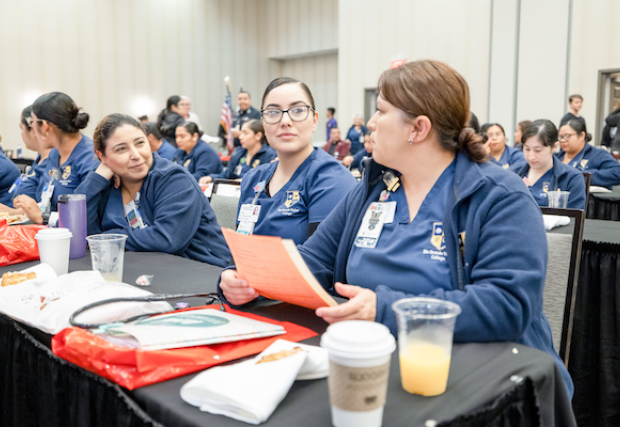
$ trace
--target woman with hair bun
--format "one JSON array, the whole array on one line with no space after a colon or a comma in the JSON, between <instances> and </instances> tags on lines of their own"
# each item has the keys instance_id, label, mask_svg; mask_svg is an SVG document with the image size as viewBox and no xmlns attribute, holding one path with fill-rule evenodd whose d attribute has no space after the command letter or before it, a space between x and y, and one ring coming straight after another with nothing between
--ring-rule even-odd
<instances>
[{"instance_id":1,"label":"woman with hair bun","mask_svg":"<svg viewBox=\"0 0 620 427\"><path fill-rule=\"evenodd\" d=\"M202 177L211 174L220 174L223 170L222 162L217 152L208 144L200 139L202 132L194 122L185 122L176 128L176 141L179 148L173 157L173 161L187 169L197 182Z\"/></svg>"},{"instance_id":2,"label":"woman with hair bun","mask_svg":"<svg viewBox=\"0 0 620 427\"><path fill-rule=\"evenodd\" d=\"M50 145L54 147L49 153L48 164L42 172L37 183L36 198L22 193L13 199L13 207L23 211L34 224L46 223L51 212L57 209L57 199L60 194L72 194L89 172L96 169L99 163L93 153L93 140L79 132L87 126L89 119L89 115L77 106L73 100L66 94L58 92L53 92L41 96L34 102L29 122L40 144L44 146Z\"/></svg>"},{"instance_id":3,"label":"woman with hair bun","mask_svg":"<svg viewBox=\"0 0 620 427\"><path fill-rule=\"evenodd\" d=\"M439 61L425 60L408 63L382 73L378 86L377 111L369 122L374 148L362 182L350 191L299 250L310 270L323 287L350 299L336 307L320 307L315 313L329 323L353 319L381 322L396 335L397 327L392 303L407 296L429 297L457 303L463 311L456 321L454 336L456 342L513 341L545 351L554 357L570 396L573 389L568 371L553 349L551 330L541 308L547 261L547 239L539 208L519 177L485 161L486 155L479 136L468 125L470 98L467 82L453 68ZM251 285L228 270L222 274L221 287L226 298L233 304L243 304L258 296Z\"/></svg>"},{"instance_id":4,"label":"woman with hair bun","mask_svg":"<svg viewBox=\"0 0 620 427\"><path fill-rule=\"evenodd\" d=\"M567 208L585 210L586 195L585 181L583 175L575 169L564 164L553 155L559 134L554 124L550 120L541 119L530 123L525 129L522 135L523 151L527 165L517 172L529 189L539 206L548 207L548 191L570 191Z\"/></svg>"},{"instance_id":5,"label":"woman with hair bun","mask_svg":"<svg viewBox=\"0 0 620 427\"><path fill-rule=\"evenodd\" d=\"M199 184L207 184L218 178L231 179L242 178L246 173L262 164L270 163L276 156L276 152L268 144L263 126L260 120L252 119L242 125L239 138L241 146L235 148L231 155L226 168L222 173L212 174L200 178Z\"/></svg>"},{"instance_id":6,"label":"woman with hair bun","mask_svg":"<svg viewBox=\"0 0 620 427\"><path fill-rule=\"evenodd\" d=\"M559 136L561 151L555 155L564 163L583 172L591 173L591 185L605 187L609 189L613 186L620 185L620 163L607 151L587 144L592 138L591 134L587 133L586 126L581 120L573 119L560 127Z\"/></svg>"},{"instance_id":7,"label":"woman with hair bun","mask_svg":"<svg viewBox=\"0 0 620 427\"><path fill-rule=\"evenodd\" d=\"M167 98L166 108L161 111L157 119L157 125L164 139L175 148L178 148L176 141L176 128L186 122L185 119L182 115L183 109L181 105L181 97L174 95Z\"/></svg>"}]
</instances>

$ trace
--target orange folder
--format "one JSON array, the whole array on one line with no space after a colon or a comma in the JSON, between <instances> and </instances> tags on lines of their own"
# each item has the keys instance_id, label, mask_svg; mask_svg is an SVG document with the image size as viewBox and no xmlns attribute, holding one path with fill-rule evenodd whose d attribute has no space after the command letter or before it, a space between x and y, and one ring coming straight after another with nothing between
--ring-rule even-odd
<instances>
[{"instance_id":1,"label":"orange folder","mask_svg":"<svg viewBox=\"0 0 620 427\"><path fill-rule=\"evenodd\" d=\"M243 235L226 228L221 228L233 256L239 276L243 279L262 296L276 300L313 309L326 306L338 306L337 302L324 290L310 271L300 254L293 240L273 236Z\"/></svg>"}]
</instances>

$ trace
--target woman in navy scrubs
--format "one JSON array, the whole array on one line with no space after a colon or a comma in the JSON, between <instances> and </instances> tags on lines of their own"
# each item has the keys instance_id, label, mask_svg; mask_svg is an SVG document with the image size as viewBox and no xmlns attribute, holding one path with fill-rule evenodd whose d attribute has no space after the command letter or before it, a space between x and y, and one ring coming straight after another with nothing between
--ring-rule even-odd
<instances>
[{"instance_id":1,"label":"woman in navy scrubs","mask_svg":"<svg viewBox=\"0 0 620 427\"><path fill-rule=\"evenodd\" d=\"M217 152L208 144L199 138L203 134L194 122L186 122L176 128L176 141L179 148L175 153L173 161L187 169L196 181L205 175L222 173L223 169L222 162Z\"/></svg>"},{"instance_id":2,"label":"woman in navy scrubs","mask_svg":"<svg viewBox=\"0 0 620 427\"><path fill-rule=\"evenodd\" d=\"M151 148L152 152L156 152L162 158L172 161L174 156L176 152L176 149L162 137L157 125L153 122L148 122L144 124L149 144Z\"/></svg>"},{"instance_id":3,"label":"woman in navy scrubs","mask_svg":"<svg viewBox=\"0 0 620 427\"><path fill-rule=\"evenodd\" d=\"M369 131L367 127L363 125L363 116L360 112L354 116L354 123L348 131L346 139L351 140L350 155L353 156L363 149L364 145L365 137L368 135Z\"/></svg>"},{"instance_id":4,"label":"woman in navy scrubs","mask_svg":"<svg viewBox=\"0 0 620 427\"><path fill-rule=\"evenodd\" d=\"M19 169L13 161L7 158L0 149L0 211L13 213L13 211L10 207L5 205L10 203L12 194L8 191L14 189L14 184L18 184L21 173ZM0 135L0 141L2 141L2 137Z\"/></svg>"},{"instance_id":5,"label":"woman in navy scrubs","mask_svg":"<svg viewBox=\"0 0 620 427\"><path fill-rule=\"evenodd\" d=\"M488 139L488 146L490 150L490 154L493 161L501 166L505 169L516 171L520 170L526 163L522 151L506 145L506 138L504 129L499 123L493 123L488 125L486 132Z\"/></svg>"},{"instance_id":6,"label":"woman in navy scrubs","mask_svg":"<svg viewBox=\"0 0 620 427\"><path fill-rule=\"evenodd\" d=\"M514 341L545 351L554 357L571 395L572 383L565 366L553 350L551 330L542 310L542 298L547 262L547 240L539 208L519 177L486 161L480 137L467 125L470 101L468 84L456 71L444 63L429 60L412 62L384 72L379 80L377 111L367 125L373 133L374 149L362 183L349 192L313 235L299 249L310 270L323 286L350 299L336 307L320 307L315 313L330 323L354 319L384 323L396 335L397 329L392 303L408 296L430 297L457 303L463 311L456 321L454 336L456 342ZM222 274L220 287L226 299L233 304L245 304L258 295L245 280L240 280L233 269Z\"/></svg>"},{"instance_id":7,"label":"woman in navy scrubs","mask_svg":"<svg viewBox=\"0 0 620 427\"><path fill-rule=\"evenodd\" d=\"M270 163L276 156L276 152L268 145L263 126L260 120L253 119L244 123L241 129L239 138L241 146L235 148L232 154L225 170L221 173L208 175L200 178L199 184L207 184L218 178L231 179L241 178L254 168L260 165Z\"/></svg>"},{"instance_id":8,"label":"woman in navy scrubs","mask_svg":"<svg viewBox=\"0 0 620 427\"><path fill-rule=\"evenodd\" d=\"M112 114L103 119L95 130L95 151L101 162L97 170L89 174L76 192L87 195L88 234L119 233L127 235L126 248L131 251L163 252L197 260L222 267L227 265L230 255L214 213L197 183L185 169L152 153L143 126L132 117L121 114Z\"/></svg>"},{"instance_id":9,"label":"woman in navy scrubs","mask_svg":"<svg viewBox=\"0 0 620 427\"><path fill-rule=\"evenodd\" d=\"M528 164L518 172L529 189L539 206L548 206L548 191L570 191L567 208L576 209L585 209L586 197L585 181L582 173L571 167L562 163L553 153L558 136L557 129L551 121L543 119L532 122L526 129L522 135L523 147L523 153Z\"/></svg>"},{"instance_id":10,"label":"woman in navy scrubs","mask_svg":"<svg viewBox=\"0 0 620 427\"><path fill-rule=\"evenodd\" d=\"M559 135L559 139L561 151L556 155L563 163L573 167L582 172L586 172L591 173L591 185L609 188L620 184L620 163L606 150L594 147L587 143L593 138L587 131L584 123L577 119L570 120L560 128Z\"/></svg>"},{"instance_id":11,"label":"woman in navy scrubs","mask_svg":"<svg viewBox=\"0 0 620 427\"><path fill-rule=\"evenodd\" d=\"M48 162L44 168L37 168L36 183L36 197L26 194L17 195L13 201L13 206L23 211L34 224L46 223L51 212L56 211L57 205L57 199L60 194L72 194L88 173L97 168L99 162L93 153L93 140L79 132L87 126L89 119L89 115L77 106L73 100L66 94L58 92L53 92L41 96L34 102L30 120L31 125L40 144L46 146L50 145L54 147L49 153Z\"/></svg>"},{"instance_id":12,"label":"woman in navy scrubs","mask_svg":"<svg viewBox=\"0 0 620 427\"><path fill-rule=\"evenodd\" d=\"M336 205L355 184L355 180L347 169L322 149L313 147L312 136L317 127L318 117L311 92L305 84L295 79L286 77L273 80L268 86L262 100L262 119L267 139L277 154L279 161L259 166L247 173L242 182L238 213L250 205L260 205L260 211L255 223L239 222L238 231L263 235L269 235L292 239L298 244L303 243L316 229L319 223L326 218Z\"/></svg>"},{"instance_id":13,"label":"woman in navy scrubs","mask_svg":"<svg viewBox=\"0 0 620 427\"><path fill-rule=\"evenodd\" d=\"M183 116L182 117L183 110L180 105L181 99L178 95L174 95L167 98L166 108L161 111L157 120L157 125L164 139L174 147L177 148L176 135L176 128L186 122Z\"/></svg>"}]
</instances>

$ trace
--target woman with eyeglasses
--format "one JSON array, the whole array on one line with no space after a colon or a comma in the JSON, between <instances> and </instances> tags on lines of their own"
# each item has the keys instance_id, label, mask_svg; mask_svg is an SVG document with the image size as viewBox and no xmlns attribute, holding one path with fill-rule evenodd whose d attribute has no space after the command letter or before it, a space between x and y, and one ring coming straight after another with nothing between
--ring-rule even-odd
<instances>
[{"instance_id":1,"label":"woman with eyeglasses","mask_svg":"<svg viewBox=\"0 0 620 427\"><path fill-rule=\"evenodd\" d=\"M563 163L573 167L583 172L591 173L591 185L609 188L610 190L612 186L620 185L620 163L608 152L602 149L587 144L592 138L591 134L587 133L586 126L582 121L574 119L569 121L560 128L559 135L559 139L561 150L556 155Z\"/></svg>"},{"instance_id":2,"label":"woman with eyeglasses","mask_svg":"<svg viewBox=\"0 0 620 427\"><path fill-rule=\"evenodd\" d=\"M239 138L241 146L235 148L228 162L225 170L220 173L203 176L199 181L200 184L207 184L218 178L229 179L243 178L249 171L263 164L269 163L276 158L276 152L268 144L262 122L256 119L252 119L242 124Z\"/></svg>"},{"instance_id":3,"label":"woman with eyeglasses","mask_svg":"<svg viewBox=\"0 0 620 427\"><path fill-rule=\"evenodd\" d=\"M456 320L454 342L516 342L542 350L553 356L571 396L572 384L568 371L553 349L551 330L542 310L543 291L547 264L547 239L540 210L519 177L487 162L480 136L467 126L470 102L468 85L461 75L446 64L436 61L415 61L384 72L378 83L377 111L368 123L374 145L373 157L368 164L363 181L348 193L310 238L298 248L310 270L323 287L349 299L335 307L320 307L315 313L329 323L350 320L376 321L387 326L397 335L397 324L392 305L397 300L410 297L428 297L457 303L463 310ZM220 287L225 298L233 304L244 304L257 297L252 284L238 278L233 270L223 271Z\"/></svg>"},{"instance_id":4,"label":"woman with eyeglasses","mask_svg":"<svg viewBox=\"0 0 620 427\"><path fill-rule=\"evenodd\" d=\"M355 184L355 180L347 169L322 149L313 147L312 135L316 130L318 119L312 94L305 84L295 79L285 77L273 80L266 89L262 101L262 120L266 137L278 156L278 161L262 165L248 172L242 182L238 214L238 231L263 235L269 235L292 239L299 245L310 236L344 196ZM253 205L260 205L258 218L248 221L239 221L244 218L243 211Z\"/></svg>"},{"instance_id":5,"label":"woman with eyeglasses","mask_svg":"<svg viewBox=\"0 0 620 427\"><path fill-rule=\"evenodd\" d=\"M13 207L20 210L34 223L38 224L47 223L50 213L57 210L57 199L60 194L72 194L89 172L96 169L99 163L93 152L93 140L79 132L86 127L90 116L78 107L68 95L58 92L52 92L39 97L33 104L30 123L40 144L53 146L48 158L49 162L41 174L37 182L36 198L25 194L17 195L13 200Z\"/></svg>"},{"instance_id":6,"label":"woman with eyeglasses","mask_svg":"<svg viewBox=\"0 0 620 427\"><path fill-rule=\"evenodd\" d=\"M583 175L575 169L564 164L553 154L558 136L557 127L549 120L541 119L530 123L525 129L522 135L523 151L527 165L518 172L529 189L539 206L545 207L549 205L548 191L570 191L567 208L574 209L585 209L586 197L585 181Z\"/></svg>"},{"instance_id":7,"label":"woman with eyeglasses","mask_svg":"<svg viewBox=\"0 0 620 427\"><path fill-rule=\"evenodd\" d=\"M88 175L76 192L86 195L88 215L88 234L118 233L127 235L126 248L131 251L142 252L162 252L197 260L222 267L226 266L230 259L230 253L209 203L195 180L188 171L178 165L161 158L158 154L152 152L143 126L133 117L122 114L113 114L104 118L97 126L94 133L95 154L102 160L100 166Z\"/></svg>"},{"instance_id":8,"label":"woman with eyeglasses","mask_svg":"<svg viewBox=\"0 0 620 427\"><path fill-rule=\"evenodd\" d=\"M499 123L490 123L485 131L488 138L488 146L490 150L491 160L501 166L502 168L514 171L520 170L526 163L522 151L506 145L506 138L504 129Z\"/></svg>"},{"instance_id":9,"label":"woman with eyeglasses","mask_svg":"<svg viewBox=\"0 0 620 427\"><path fill-rule=\"evenodd\" d=\"M183 167L198 181L204 176L211 174L220 174L223 170L222 162L217 152L207 143L200 139L202 133L194 122L185 122L176 128L176 141L179 148L173 157L173 161Z\"/></svg>"}]
</instances>

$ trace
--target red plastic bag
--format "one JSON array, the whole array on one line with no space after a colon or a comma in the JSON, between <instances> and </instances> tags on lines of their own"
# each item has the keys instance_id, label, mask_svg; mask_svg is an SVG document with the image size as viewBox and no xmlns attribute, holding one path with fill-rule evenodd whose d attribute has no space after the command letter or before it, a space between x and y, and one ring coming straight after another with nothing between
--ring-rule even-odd
<instances>
[{"instance_id":1,"label":"red plastic bag","mask_svg":"<svg viewBox=\"0 0 620 427\"><path fill-rule=\"evenodd\" d=\"M39 259L39 253L36 241L35 236L40 230L47 228L46 226L36 225L8 225L5 218L0 221L0 266L10 265Z\"/></svg>"},{"instance_id":2,"label":"red plastic bag","mask_svg":"<svg viewBox=\"0 0 620 427\"><path fill-rule=\"evenodd\" d=\"M278 339L285 339L289 341L298 342L319 334L307 328L288 322L280 322L252 314L230 309L227 305L226 312L269 323L281 325L286 329L286 334L275 336L214 345L175 349L148 351L114 345L87 331L79 328L66 328L52 338L52 350L54 354L83 368L109 379L130 390L205 369L226 362L259 353L268 347ZM218 309L220 305L204 307L196 307L187 310L210 308Z\"/></svg>"}]
</instances>

